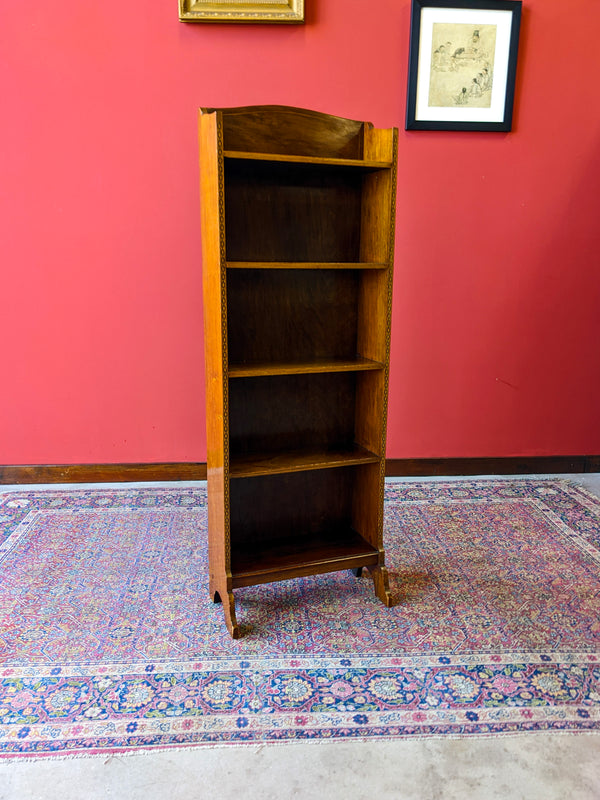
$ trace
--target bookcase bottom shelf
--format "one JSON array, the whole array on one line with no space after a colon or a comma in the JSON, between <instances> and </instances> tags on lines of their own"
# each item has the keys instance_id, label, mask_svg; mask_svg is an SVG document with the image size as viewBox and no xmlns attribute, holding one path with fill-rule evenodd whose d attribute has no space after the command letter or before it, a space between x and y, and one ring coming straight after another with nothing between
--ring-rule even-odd
<instances>
[{"instance_id":1,"label":"bookcase bottom shelf","mask_svg":"<svg viewBox=\"0 0 600 800\"><path fill-rule=\"evenodd\" d=\"M231 567L233 588L237 588L310 575L377 565L380 559L380 553L352 528L342 531L338 530L279 539L263 543L251 542L247 544L232 546Z\"/></svg>"}]
</instances>

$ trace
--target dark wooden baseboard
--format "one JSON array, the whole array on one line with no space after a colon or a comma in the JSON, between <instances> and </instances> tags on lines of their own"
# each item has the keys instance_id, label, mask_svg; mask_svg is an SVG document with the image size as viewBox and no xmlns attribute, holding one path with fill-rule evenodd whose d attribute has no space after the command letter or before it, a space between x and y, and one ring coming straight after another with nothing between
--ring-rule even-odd
<instances>
[{"instance_id":1,"label":"dark wooden baseboard","mask_svg":"<svg viewBox=\"0 0 600 800\"><path fill-rule=\"evenodd\" d=\"M388 459L386 463L386 476L391 477L408 477L490 475L543 474L600 472L600 456L525 456L523 457L474 458L393 459Z\"/></svg>"},{"instance_id":2,"label":"dark wooden baseboard","mask_svg":"<svg viewBox=\"0 0 600 800\"><path fill-rule=\"evenodd\" d=\"M206 480L206 463L180 463L128 464L29 465L0 466L0 484L104 483L113 482L189 481ZM536 457L399 459L388 459L386 463L386 476L391 477L408 477L492 475L544 474L600 472L600 455L592 456L550 456Z\"/></svg>"},{"instance_id":3,"label":"dark wooden baseboard","mask_svg":"<svg viewBox=\"0 0 600 800\"><path fill-rule=\"evenodd\" d=\"M0 484L31 484L137 482L164 481L191 481L206 480L206 463L158 463L154 464L99 464L0 466Z\"/></svg>"}]
</instances>

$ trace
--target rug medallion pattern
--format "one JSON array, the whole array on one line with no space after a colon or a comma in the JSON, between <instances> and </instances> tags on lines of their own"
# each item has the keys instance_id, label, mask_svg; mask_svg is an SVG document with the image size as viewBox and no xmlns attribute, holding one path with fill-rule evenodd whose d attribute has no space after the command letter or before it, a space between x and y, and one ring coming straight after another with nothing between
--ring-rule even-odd
<instances>
[{"instance_id":1,"label":"rug medallion pattern","mask_svg":"<svg viewBox=\"0 0 600 800\"><path fill-rule=\"evenodd\" d=\"M206 495L204 488L38 491L0 493L0 754L6 757L109 752L188 745L320 739L495 734L534 731L596 731L600 729L600 500L566 481L476 481L387 484L384 544L395 606L387 610L375 597L370 579L343 572L236 590L236 604L243 637L233 642L224 627L221 608L210 603L207 590Z\"/></svg>"}]
</instances>

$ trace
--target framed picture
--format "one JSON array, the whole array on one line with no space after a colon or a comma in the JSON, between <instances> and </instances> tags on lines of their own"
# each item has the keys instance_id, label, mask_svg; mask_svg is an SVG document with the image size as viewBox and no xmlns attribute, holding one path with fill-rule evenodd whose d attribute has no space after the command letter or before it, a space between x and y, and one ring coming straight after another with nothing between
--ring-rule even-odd
<instances>
[{"instance_id":1,"label":"framed picture","mask_svg":"<svg viewBox=\"0 0 600 800\"><path fill-rule=\"evenodd\" d=\"M179 19L183 22L237 22L260 23L304 23L304 0L179 0Z\"/></svg>"},{"instance_id":2,"label":"framed picture","mask_svg":"<svg viewBox=\"0 0 600 800\"><path fill-rule=\"evenodd\" d=\"M521 11L521 0L412 0L411 26L406 124L406 130L511 131Z\"/></svg>"}]
</instances>

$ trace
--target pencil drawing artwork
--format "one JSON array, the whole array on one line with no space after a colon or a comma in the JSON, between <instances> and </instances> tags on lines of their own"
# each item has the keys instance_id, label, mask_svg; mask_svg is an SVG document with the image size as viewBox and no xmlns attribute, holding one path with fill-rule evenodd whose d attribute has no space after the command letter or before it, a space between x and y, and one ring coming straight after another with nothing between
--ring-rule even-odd
<instances>
[{"instance_id":1,"label":"pencil drawing artwork","mask_svg":"<svg viewBox=\"0 0 600 800\"><path fill-rule=\"evenodd\" d=\"M454 107L489 108L491 104L494 59L496 43L496 25L476 25L461 23L434 23L432 34L432 54L428 103L428 107Z\"/></svg>"}]
</instances>

